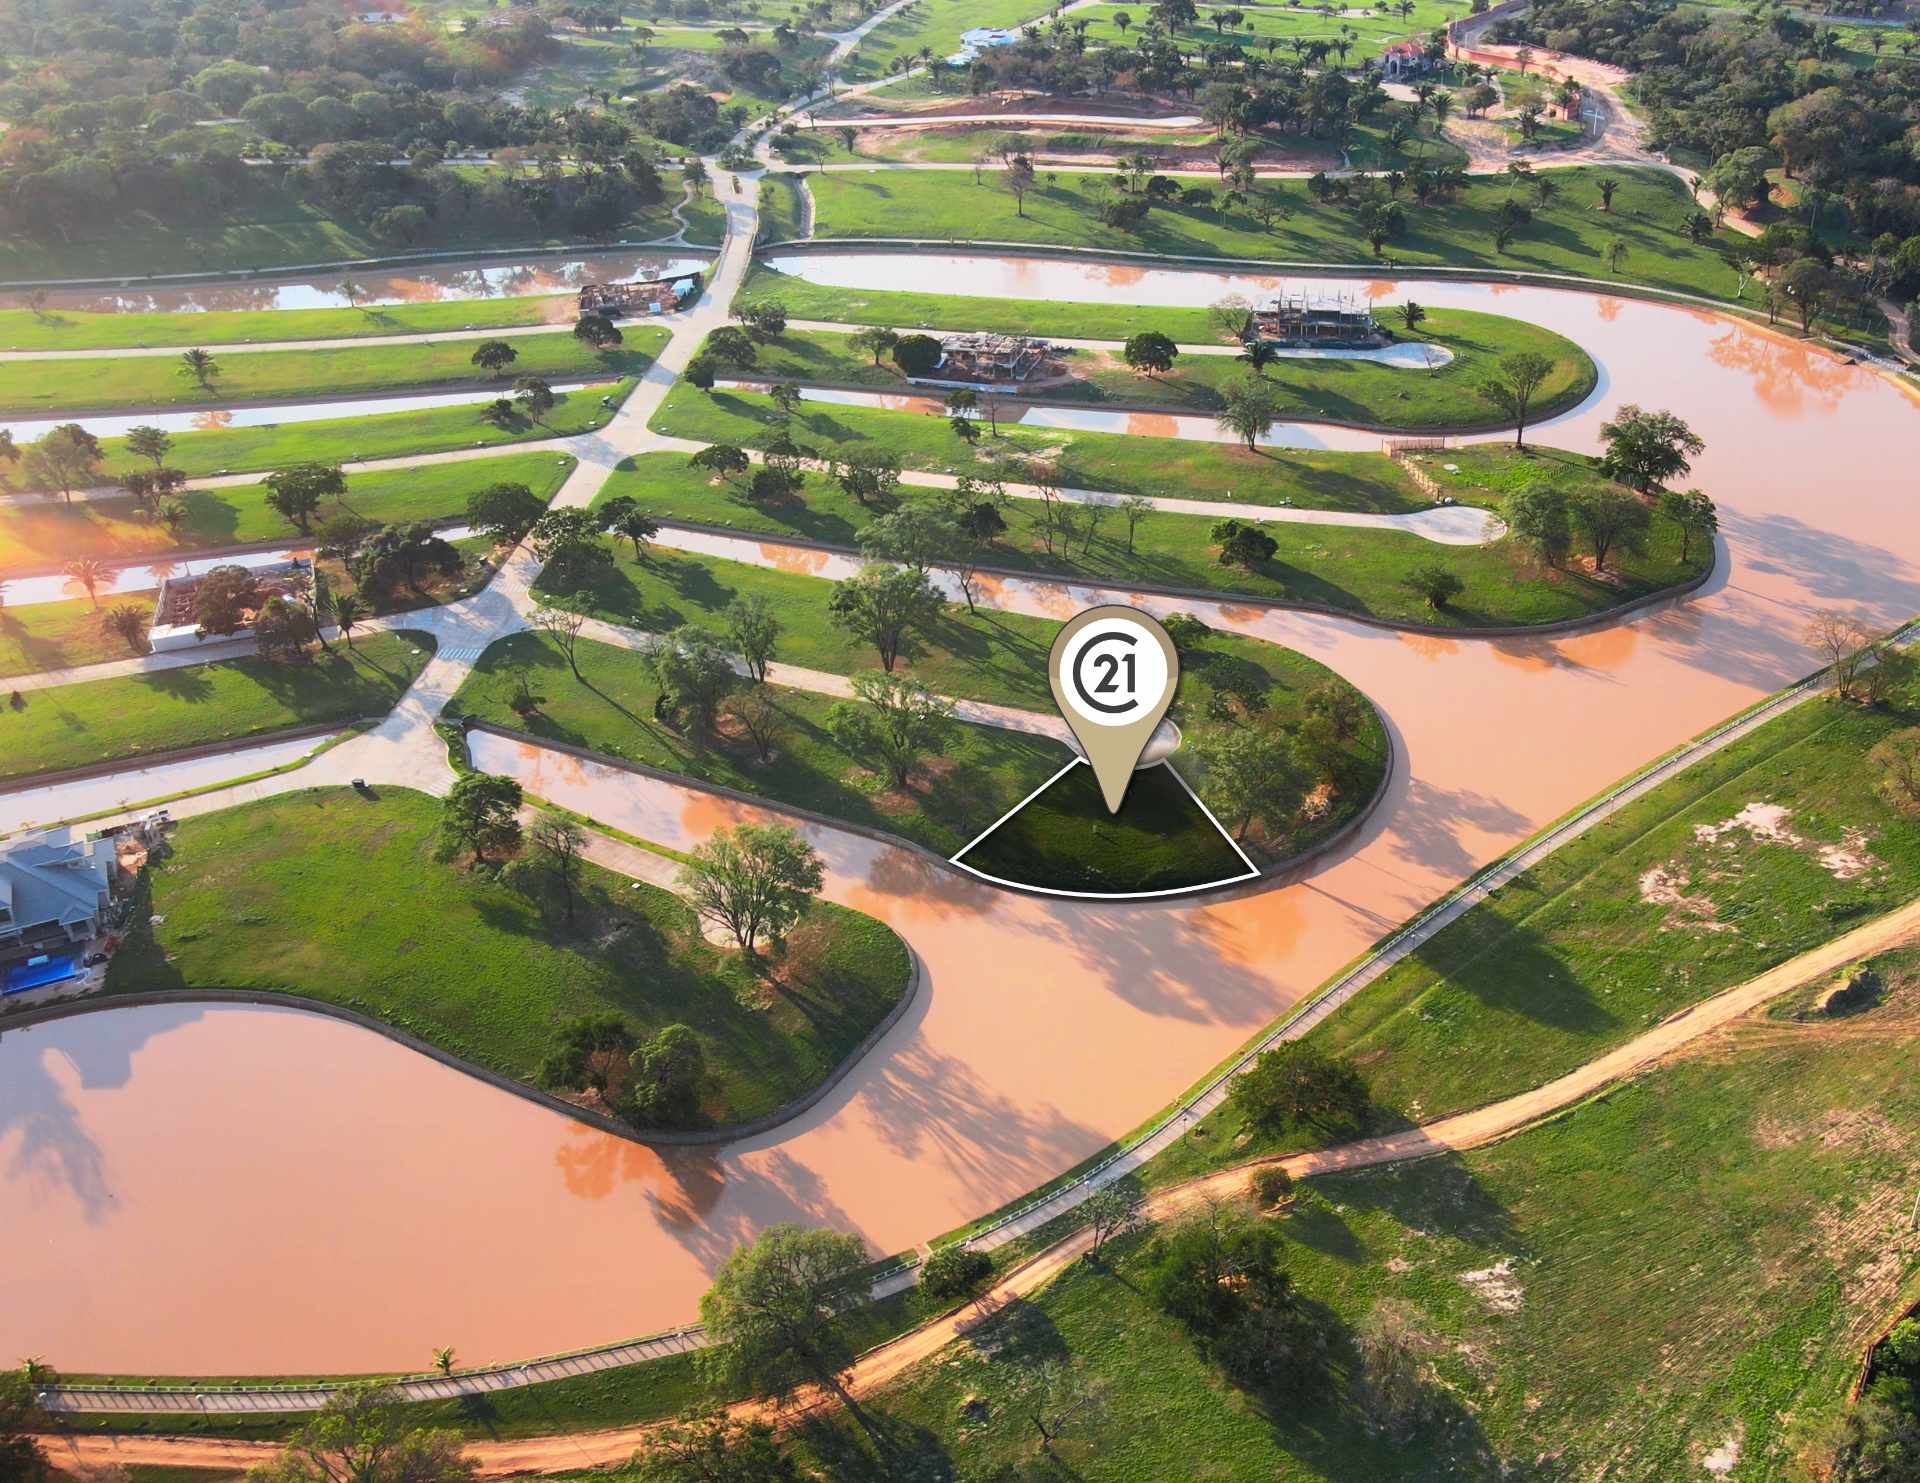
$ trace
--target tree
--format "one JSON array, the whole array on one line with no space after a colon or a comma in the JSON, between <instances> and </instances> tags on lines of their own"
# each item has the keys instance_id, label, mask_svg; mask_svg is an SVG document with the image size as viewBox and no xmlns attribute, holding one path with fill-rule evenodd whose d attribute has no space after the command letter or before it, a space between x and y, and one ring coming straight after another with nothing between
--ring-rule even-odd
<instances>
[{"instance_id":1,"label":"tree","mask_svg":"<svg viewBox=\"0 0 1920 1483\"><path fill-rule=\"evenodd\" d=\"M1541 480L1535 480L1508 494L1502 503L1502 515L1512 536L1550 566L1560 566L1565 560L1572 546L1572 528L1569 502L1565 490Z\"/></svg>"},{"instance_id":2,"label":"tree","mask_svg":"<svg viewBox=\"0 0 1920 1483\"><path fill-rule=\"evenodd\" d=\"M172 436L158 426L142 425L130 429L126 436L126 450L137 457L150 458L157 469L161 467L173 444Z\"/></svg>"},{"instance_id":3,"label":"tree","mask_svg":"<svg viewBox=\"0 0 1920 1483\"><path fill-rule=\"evenodd\" d=\"M1843 699L1860 699L1862 673L1872 654L1873 632L1859 619L1832 609L1815 612L1805 631L1805 640L1821 654L1823 666L1831 671L1836 695Z\"/></svg>"},{"instance_id":4,"label":"tree","mask_svg":"<svg viewBox=\"0 0 1920 1483\"><path fill-rule=\"evenodd\" d=\"M1774 163L1767 149L1754 146L1737 149L1719 157L1701 178L1701 182L1716 198L1735 210L1743 210L1764 204L1772 189L1768 174Z\"/></svg>"},{"instance_id":5,"label":"tree","mask_svg":"<svg viewBox=\"0 0 1920 1483\"><path fill-rule=\"evenodd\" d=\"M357 597L350 593L336 594L332 599L330 612L334 625L349 648L353 648L352 631L369 616L366 608Z\"/></svg>"},{"instance_id":6,"label":"tree","mask_svg":"<svg viewBox=\"0 0 1920 1483\"><path fill-rule=\"evenodd\" d=\"M540 1085L553 1090L592 1090L604 1094L617 1071L623 1069L635 1039L625 1019L618 1011L601 1011L575 1016L558 1024L536 1074Z\"/></svg>"},{"instance_id":7,"label":"tree","mask_svg":"<svg viewBox=\"0 0 1920 1483\"><path fill-rule=\"evenodd\" d=\"M1053 1457L1054 1443L1075 1428L1085 1430L1096 1426L1106 1402L1106 1386L1077 1356L1031 1358L1018 1351L1010 1361L995 1365L988 1373L1003 1392L999 1404L1023 1417L1036 1429L1041 1452Z\"/></svg>"},{"instance_id":8,"label":"tree","mask_svg":"<svg viewBox=\"0 0 1920 1483\"><path fill-rule=\"evenodd\" d=\"M581 508L547 509L532 525L526 539L546 567L543 576L550 587L574 592L614 562L605 542L600 516Z\"/></svg>"},{"instance_id":9,"label":"tree","mask_svg":"<svg viewBox=\"0 0 1920 1483\"><path fill-rule=\"evenodd\" d=\"M223 565L211 569L200 580L193 590L193 606L198 635L202 638L213 636L227 637L237 632L260 603L260 590L252 572L237 565Z\"/></svg>"},{"instance_id":10,"label":"tree","mask_svg":"<svg viewBox=\"0 0 1920 1483\"><path fill-rule=\"evenodd\" d=\"M1426 1342L1416 1323L1412 1308L1391 1298L1376 1304L1360 1326L1354 1340L1359 1364L1351 1389L1370 1430L1394 1442L1405 1442L1424 1421L1432 1408L1432 1393L1423 1358Z\"/></svg>"},{"instance_id":11,"label":"tree","mask_svg":"<svg viewBox=\"0 0 1920 1483\"><path fill-rule=\"evenodd\" d=\"M1612 202L1620 182L1613 177L1602 176L1594 183L1600 198L1601 211L1611 213Z\"/></svg>"},{"instance_id":12,"label":"tree","mask_svg":"<svg viewBox=\"0 0 1920 1483\"><path fill-rule=\"evenodd\" d=\"M1142 331L1128 338L1123 346L1123 357L1127 365L1136 371L1152 376L1170 371L1179 352L1176 344L1171 338L1157 331Z\"/></svg>"},{"instance_id":13,"label":"tree","mask_svg":"<svg viewBox=\"0 0 1920 1483\"><path fill-rule=\"evenodd\" d=\"M635 1460L638 1483L802 1483L804 1475L780 1449L774 1429L764 1421L735 1421L721 1411L690 1411L651 1430Z\"/></svg>"},{"instance_id":14,"label":"tree","mask_svg":"<svg viewBox=\"0 0 1920 1483\"><path fill-rule=\"evenodd\" d=\"M1920 817L1920 727L1909 727L1892 733L1874 746L1868 755L1868 764L1878 770L1881 795L1896 809L1909 817Z\"/></svg>"},{"instance_id":15,"label":"tree","mask_svg":"<svg viewBox=\"0 0 1920 1483\"><path fill-rule=\"evenodd\" d=\"M623 343L622 331L604 314L588 313L580 316L573 329L574 337L599 352L604 353Z\"/></svg>"},{"instance_id":16,"label":"tree","mask_svg":"<svg viewBox=\"0 0 1920 1483\"><path fill-rule=\"evenodd\" d=\"M780 825L744 825L717 831L710 840L691 851L679 873L679 884L700 915L726 930L745 953L754 955L761 940L777 943L783 940L809 911L824 882L824 868L815 850L795 830Z\"/></svg>"},{"instance_id":17,"label":"tree","mask_svg":"<svg viewBox=\"0 0 1920 1483\"><path fill-rule=\"evenodd\" d=\"M1609 271L1617 275L1629 254L1629 250L1623 238L1615 237L1609 241L1606 254Z\"/></svg>"},{"instance_id":18,"label":"tree","mask_svg":"<svg viewBox=\"0 0 1920 1483\"><path fill-rule=\"evenodd\" d=\"M787 311L784 304L778 301L737 302L731 312L732 317L742 323L748 336L757 343L767 343L783 334L787 325Z\"/></svg>"},{"instance_id":19,"label":"tree","mask_svg":"<svg viewBox=\"0 0 1920 1483\"><path fill-rule=\"evenodd\" d=\"M1622 490L1604 487L1583 492L1572 501L1570 509L1574 522L1586 535L1593 551L1596 573L1605 571L1608 554L1617 546L1633 552L1641 551L1651 523L1651 512L1641 500Z\"/></svg>"},{"instance_id":20,"label":"tree","mask_svg":"<svg viewBox=\"0 0 1920 1483\"><path fill-rule=\"evenodd\" d=\"M1092 1243L1088 1252L1089 1259L1097 1265L1101 1262L1104 1245L1108 1241L1143 1228L1147 1223L1144 1206L1137 1190L1128 1184L1116 1181L1100 1185L1081 1202L1080 1211L1087 1223Z\"/></svg>"},{"instance_id":21,"label":"tree","mask_svg":"<svg viewBox=\"0 0 1920 1483\"><path fill-rule=\"evenodd\" d=\"M1435 563L1427 563L1412 569L1401 578L1401 585L1424 600L1431 610L1438 611L1443 609L1464 590L1464 583L1459 576L1447 568Z\"/></svg>"},{"instance_id":22,"label":"tree","mask_svg":"<svg viewBox=\"0 0 1920 1483\"><path fill-rule=\"evenodd\" d=\"M1255 523L1226 519L1214 523L1210 530L1210 539L1219 546L1218 562L1223 565L1238 565L1250 571L1271 560L1277 553L1278 543Z\"/></svg>"},{"instance_id":23,"label":"tree","mask_svg":"<svg viewBox=\"0 0 1920 1483\"><path fill-rule=\"evenodd\" d=\"M746 472L751 462L748 454L741 448L723 444L713 444L689 456L690 467L713 473L730 483L737 482L737 476Z\"/></svg>"},{"instance_id":24,"label":"tree","mask_svg":"<svg viewBox=\"0 0 1920 1483\"><path fill-rule=\"evenodd\" d=\"M1286 1040L1262 1053L1229 1083L1228 1104L1247 1126L1266 1133L1277 1133L1297 1124L1325 1130L1351 1130L1363 1125L1371 1101L1364 1079L1350 1060L1329 1055L1316 1044L1302 1040Z\"/></svg>"},{"instance_id":25,"label":"tree","mask_svg":"<svg viewBox=\"0 0 1920 1483\"><path fill-rule=\"evenodd\" d=\"M630 496L620 495L605 502L598 510L605 533L630 541L633 548L635 562L643 560L643 546L652 541L659 531L659 523Z\"/></svg>"},{"instance_id":26,"label":"tree","mask_svg":"<svg viewBox=\"0 0 1920 1483\"><path fill-rule=\"evenodd\" d=\"M879 1449L887 1449L884 1437L839 1379L854 1359L854 1343L844 1317L868 1298L867 1255L858 1236L782 1223L767 1227L753 1243L738 1249L724 1262L700 1304L700 1316L714 1345L698 1357L711 1379L726 1389L757 1392L784 1400L808 1380L835 1395Z\"/></svg>"},{"instance_id":27,"label":"tree","mask_svg":"<svg viewBox=\"0 0 1920 1483\"><path fill-rule=\"evenodd\" d=\"M436 1347L433 1352L434 1366L445 1376L451 1376L456 1364L456 1349L451 1345Z\"/></svg>"},{"instance_id":28,"label":"tree","mask_svg":"<svg viewBox=\"0 0 1920 1483\"><path fill-rule=\"evenodd\" d=\"M81 557L66 564L63 569L70 582L85 591L95 609L100 608L98 591L101 586L112 586L115 580L115 573L102 562L92 557Z\"/></svg>"},{"instance_id":29,"label":"tree","mask_svg":"<svg viewBox=\"0 0 1920 1483\"><path fill-rule=\"evenodd\" d=\"M549 383L541 377L527 376L515 380L515 400L531 422L537 425L543 424L543 418L557 405L557 398Z\"/></svg>"},{"instance_id":30,"label":"tree","mask_svg":"<svg viewBox=\"0 0 1920 1483\"><path fill-rule=\"evenodd\" d=\"M73 491L93 478L103 455L99 440L77 423L64 423L54 427L29 446L24 456L23 471L30 486L45 488L57 488L70 504Z\"/></svg>"},{"instance_id":31,"label":"tree","mask_svg":"<svg viewBox=\"0 0 1920 1483\"><path fill-rule=\"evenodd\" d=\"M1494 372L1480 383L1476 390L1515 423L1515 447L1520 448L1533 399L1543 384L1558 368L1558 361L1535 352L1514 352L1501 357Z\"/></svg>"},{"instance_id":32,"label":"tree","mask_svg":"<svg viewBox=\"0 0 1920 1483\"><path fill-rule=\"evenodd\" d=\"M1663 491L1659 499L1658 512L1677 527L1681 536L1680 560L1684 563L1689 561L1692 541L1697 537L1710 541L1718 529L1717 511L1713 501L1701 491L1694 489L1683 492Z\"/></svg>"},{"instance_id":33,"label":"tree","mask_svg":"<svg viewBox=\"0 0 1920 1483\"><path fill-rule=\"evenodd\" d=\"M149 609L135 604L121 604L109 609L103 616L103 625L125 642L132 654L139 655L147 652L147 635L153 616Z\"/></svg>"},{"instance_id":34,"label":"tree","mask_svg":"<svg viewBox=\"0 0 1920 1483\"><path fill-rule=\"evenodd\" d=\"M211 379L217 375L219 370L216 359L203 348L194 347L181 354L181 374L196 383L203 389L211 391Z\"/></svg>"},{"instance_id":35,"label":"tree","mask_svg":"<svg viewBox=\"0 0 1920 1483\"><path fill-rule=\"evenodd\" d=\"M874 326L854 332L848 338L849 346L858 351L871 354L875 366L879 367L883 356L894 348L900 337L896 331L882 326Z\"/></svg>"},{"instance_id":36,"label":"tree","mask_svg":"<svg viewBox=\"0 0 1920 1483\"><path fill-rule=\"evenodd\" d=\"M526 484L502 481L491 484L469 493L466 504L468 524L498 545L513 544L524 538L546 511L546 504Z\"/></svg>"},{"instance_id":37,"label":"tree","mask_svg":"<svg viewBox=\"0 0 1920 1483\"><path fill-rule=\"evenodd\" d=\"M512 343L498 339L482 340L471 355L471 362L497 379L518 359L518 351Z\"/></svg>"},{"instance_id":38,"label":"tree","mask_svg":"<svg viewBox=\"0 0 1920 1483\"><path fill-rule=\"evenodd\" d=\"M660 703L668 709L690 711L694 726L701 731L711 731L720 701L738 684L739 676L733 665L733 655L717 635L697 625L684 624L652 640L646 651L646 664L660 691Z\"/></svg>"},{"instance_id":39,"label":"tree","mask_svg":"<svg viewBox=\"0 0 1920 1483\"><path fill-rule=\"evenodd\" d=\"M893 359L902 372L910 378L926 376L936 368L944 354L940 341L928 335L915 333L900 337L892 348Z\"/></svg>"},{"instance_id":40,"label":"tree","mask_svg":"<svg viewBox=\"0 0 1920 1483\"><path fill-rule=\"evenodd\" d=\"M790 717L772 698L771 691L762 684L730 692L722 703L720 710L721 716L752 741L761 762L770 761L779 743L790 728Z\"/></svg>"},{"instance_id":41,"label":"tree","mask_svg":"<svg viewBox=\"0 0 1920 1483\"><path fill-rule=\"evenodd\" d=\"M1410 333L1414 332L1427 317L1426 308L1410 299L1399 307L1405 329Z\"/></svg>"},{"instance_id":42,"label":"tree","mask_svg":"<svg viewBox=\"0 0 1920 1483\"><path fill-rule=\"evenodd\" d=\"M312 518L326 498L343 499L347 488L346 476L340 466L309 462L269 473L264 479L267 505L303 533L310 531Z\"/></svg>"},{"instance_id":43,"label":"tree","mask_svg":"<svg viewBox=\"0 0 1920 1483\"><path fill-rule=\"evenodd\" d=\"M724 325L716 328L708 335L703 353L714 360L742 369L751 367L758 358L758 347L745 331L732 325Z\"/></svg>"},{"instance_id":44,"label":"tree","mask_svg":"<svg viewBox=\"0 0 1920 1483\"><path fill-rule=\"evenodd\" d=\"M644 1124L659 1127L687 1126L700 1114L700 1090L706 1078L704 1047L696 1031L683 1024L668 1024L635 1050L631 1058L628 1101L632 1117Z\"/></svg>"},{"instance_id":45,"label":"tree","mask_svg":"<svg viewBox=\"0 0 1920 1483\"><path fill-rule=\"evenodd\" d=\"M362 593L390 590L396 581L404 579L417 593L422 572L435 571L448 575L460 569L462 559L457 549L422 521L408 525L376 528L357 542L348 560L349 569Z\"/></svg>"},{"instance_id":46,"label":"tree","mask_svg":"<svg viewBox=\"0 0 1920 1483\"><path fill-rule=\"evenodd\" d=\"M857 757L880 759L896 787L905 790L924 757L943 755L954 739L953 702L936 695L918 680L888 673L853 676L851 684L857 700L836 702L827 712L827 730L841 747Z\"/></svg>"},{"instance_id":47,"label":"tree","mask_svg":"<svg viewBox=\"0 0 1920 1483\"><path fill-rule=\"evenodd\" d=\"M1141 522L1154 508L1152 499L1138 494L1123 497L1118 504L1126 525L1126 549L1128 556L1134 553L1137 529Z\"/></svg>"},{"instance_id":48,"label":"tree","mask_svg":"<svg viewBox=\"0 0 1920 1483\"><path fill-rule=\"evenodd\" d=\"M265 659L290 660L302 656L308 643L317 635L317 624L306 609L277 594L267 597L254 616L251 626L259 654Z\"/></svg>"},{"instance_id":49,"label":"tree","mask_svg":"<svg viewBox=\"0 0 1920 1483\"><path fill-rule=\"evenodd\" d=\"M536 816L526 836L537 856L561 890L565 906L565 917L569 927L575 922L578 888L583 866L587 835L570 817L549 811L544 811Z\"/></svg>"},{"instance_id":50,"label":"tree","mask_svg":"<svg viewBox=\"0 0 1920 1483\"><path fill-rule=\"evenodd\" d=\"M1682 419L1668 411L1647 411L1635 404L1624 404L1611 421L1603 422L1600 431L1605 448L1598 468L1605 476L1646 494L1691 471L1690 457L1702 453L1705 444Z\"/></svg>"},{"instance_id":51,"label":"tree","mask_svg":"<svg viewBox=\"0 0 1920 1483\"><path fill-rule=\"evenodd\" d=\"M717 380L717 375L713 358L706 355L696 355L689 363L681 375L684 381L700 390L710 393Z\"/></svg>"},{"instance_id":52,"label":"tree","mask_svg":"<svg viewBox=\"0 0 1920 1483\"><path fill-rule=\"evenodd\" d=\"M875 647L884 670L891 672L897 660L910 649L914 631L932 622L944 608L944 600L925 575L906 567L878 564L866 566L855 576L836 583L828 601L832 622Z\"/></svg>"},{"instance_id":53,"label":"tree","mask_svg":"<svg viewBox=\"0 0 1920 1483\"><path fill-rule=\"evenodd\" d=\"M1016 154L1009 159L1003 175L1004 188L1016 198L1016 215L1024 217L1024 196L1034 188L1036 180L1035 168L1030 158L1023 154Z\"/></svg>"},{"instance_id":54,"label":"tree","mask_svg":"<svg viewBox=\"0 0 1920 1483\"><path fill-rule=\"evenodd\" d=\"M1243 440L1249 452L1255 451L1259 439L1270 430L1279 413L1279 395L1260 377L1243 375L1227 383L1223 393L1223 407L1215 419L1219 428Z\"/></svg>"},{"instance_id":55,"label":"tree","mask_svg":"<svg viewBox=\"0 0 1920 1483\"><path fill-rule=\"evenodd\" d=\"M20 1483L39 1483L53 1477L51 1464L34 1435L48 1427L48 1418L37 1400L34 1382L23 1365L0 1374L0 1477Z\"/></svg>"},{"instance_id":56,"label":"tree","mask_svg":"<svg viewBox=\"0 0 1920 1483\"><path fill-rule=\"evenodd\" d=\"M397 1395L376 1384L351 1384L334 1393L314 1417L296 1430L279 1456L248 1473L249 1483L466 1483L475 1476L475 1465L464 1457L460 1440L453 1431L410 1427Z\"/></svg>"},{"instance_id":57,"label":"tree","mask_svg":"<svg viewBox=\"0 0 1920 1483\"><path fill-rule=\"evenodd\" d=\"M563 656L576 680L584 681L577 662L578 641L588 617L578 606L564 598L557 598L535 608L529 619L531 626L546 637Z\"/></svg>"},{"instance_id":58,"label":"tree","mask_svg":"<svg viewBox=\"0 0 1920 1483\"><path fill-rule=\"evenodd\" d=\"M522 829L517 815L523 801L521 785L513 778L480 772L460 774L443 801L439 828L440 834L439 859L448 860L470 853L473 865L485 862L490 857L511 854L521 843Z\"/></svg>"},{"instance_id":59,"label":"tree","mask_svg":"<svg viewBox=\"0 0 1920 1483\"><path fill-rule=\"evenodd\" d=\"M894 456L881 450L857 448L843 460L832 465L831 476L851 498L864 507L883 507L893 499L899 486L900 463Z\"/></svg>"},{"instance_id":60,"label":"tree","mask_svg":"<svg viewBox=\"0 0 1920 1483\"><path fill-rule=\"evenodd\" d=\"M758 594L749 594L732 601L724 612L728 636L737 652L746 664L750 675L757 683L764 684L782 626L767 598Z\"/></svg>"},{"instance_id":61,"label":"tree","mask_svg":"<svg viewBox=\"0 0 1920 1483\"><path fill-rule=\"evenodd\" d=\"M963 543L960 530L952 518L939 508L924 503L904 505L871 521L858 532L860 551L869 561L901 563L924 577L935 562L957 551Z\"/></svg>"},{"instance_id":62,"label":"tree","mask_svg":"<svg viewBox=\"0 0 1920 1483\"><path fill-rule=\"evenodd\" d=\"M1204 768L1201 796L1218 816L1233 821L1236 839L1243 840L1256 820L1276 832L1290 824L1304 797L1306 781L1291 739L1283 729L1269 722L1257 725L1229 727L1194 745Z\"/></svg>"}]
</instances>

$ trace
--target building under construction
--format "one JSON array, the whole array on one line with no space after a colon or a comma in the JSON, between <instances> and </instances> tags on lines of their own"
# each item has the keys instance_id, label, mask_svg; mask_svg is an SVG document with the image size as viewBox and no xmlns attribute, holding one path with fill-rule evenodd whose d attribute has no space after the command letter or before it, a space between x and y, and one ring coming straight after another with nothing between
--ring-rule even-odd
<instances>
[{"instance_id":1,"label":"building under construction","mask_svg":"<svg viewBox=\"0 0 1920 1483\"><path fill-rule=\"evenodd\" d=\"M1323 297L1280 294L1255 305L1242 339L1249 343L1257 341L1281 347L1370 348L1388 343L1392 338L1375 319L1368 303L1353 296Z\"/></svg>"},{"instance_id":2,"label":"building under construction","mask_svg":"<svg viewBox=\"0 0 1920 1483\"><path fill-rule=\"evenodd\" d=\"M578 305L580 315L598 314L609 318L663 313L675 310L698 289L701 279L697 272L674 277L616 284L589 283L579 290Z\"/></svg>"},{"instance_id":3,"label":"building under construction","mask_svg":"<svg viewBox=\"0 0 1920 1483\"><path fill-rule=\"evenodd\" d=\"M1049 346L1046 340L1010 335L986 333L964 333L939 336L943 356L927 374L908 378L919 384L980 388L1006 387L1032 379L1044 369Z\"/></svg>"}]
</instances>

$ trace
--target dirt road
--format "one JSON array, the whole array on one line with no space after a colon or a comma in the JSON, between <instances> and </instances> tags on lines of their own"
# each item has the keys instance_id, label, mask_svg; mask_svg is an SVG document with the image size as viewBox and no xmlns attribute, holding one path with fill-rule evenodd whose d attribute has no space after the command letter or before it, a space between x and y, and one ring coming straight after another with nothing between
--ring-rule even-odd
<instances>
[{"instance_id":1,"label":"dirt road","mask_svg":"<svg viewBox=\"0 0 1920 1483\"><path fill-rule=\"evenodd\" d=\"M1483 1146L1537 1125L1793 989L1825 978L1852 961L1920 938L1920 899L1666 1019L1637 1038L1530 1092L1409 1130L1270 1161L1297 1177L1370 1167ZM992 1317L1004 1304L1033 1295L1087 1251L1091 1236L1082 1229L1011 1270L973 1303L861 1355L846 1380L856 1395L878 1391ZM56 1462L143 1464L239 1470L269 1459L279 1448L271 1443L152 1436L46 1437L41 1438ZM639 1425L611 1430L474 1444L467 1449L484 1476L542 1473L622 1462L642 1444L651 1427ZM1157 1221L1204 1200L1243 1194L1258 1163L1231 1168L1155 1193L1147 1209ZM742 1415L759 1408L751 1402L736 1408Z\"/></svg>"}]
</instances>

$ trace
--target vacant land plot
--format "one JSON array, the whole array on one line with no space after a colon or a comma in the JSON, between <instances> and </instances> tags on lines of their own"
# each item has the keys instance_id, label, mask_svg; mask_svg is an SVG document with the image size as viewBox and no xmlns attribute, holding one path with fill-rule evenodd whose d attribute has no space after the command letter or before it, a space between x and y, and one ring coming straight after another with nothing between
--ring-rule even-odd
<instances>
[{"instance_id":1,"label":"vacant land plot","mask_svg":"<svg viewBox=\"0 0 1920 1483\"><path fill-rule=\"evenodd\" d=\"M309 662L283 663L249 657L119 678L88 681L20 693L17 703L0 712L0 781L103 762L132 762L149 753L212 742L233 741L306 724L382 716L394 705L433 654L434 640L410 629L364 636L350 650L341 645Z\"/></svg>"},{"instance_id":2,"label":"vacant land plot","mask_svg":"<svg viewBox=\"0 0 1920 1483\"><path fill-rule=\"evenodd\" d=\"M234 402L298 398L310 400L492 381L507 395L515 378L531 375L552 381L605 380L641 376L670 337L668 330L651 324L628 327L622 347L599 353L570 334L503 335L517 356L508 371L494 376L474 363L475 340L383 345L376 342L344 348L234 353L218 358L218 372L203 387L171 356L133 356L0 362L0 414L119 410L125 408L228 405Z\"/></svg>"},{"instance_id":3,"label":"vacant land plot","mask_svg":"<svg viewBox=\"0 0 1920 1483\"><path fill-rule=\"evenodd\" d=\"M718 1126L770 1112L814 1085L853 1050L908 986L909 956L896 934L872 918L825 903L816 905L763 978L737 952L705 943L691 907L677 895L587 866L574 923L490 876L433 860L440 804L426 795L389 788L370 798L346 789L319 788L186 820L170 836L171 851L150 870L151 914L113 961L110 988L119 991L240 987L278 990L358 1009L490 1070L531 1081L559 1023L577 1015L615 1010L643 1037L673 1023L690 1025L701 1038L709 1073L701 1098L702 1119Z\"/></svg>"},{"instance_id":4,"label":"vacant land plot","mask_svg":"<svg viewBox=\"0 0 1920 1483\"><path fill-rule=\"evenodd\" d=\"M808 182L816 203L816 238L902 237L1058 244L1174 255L1222 256L1365 266L1390 258L1397 268L1423 264L1569 274L1729 299L1740 297L1741 276L1711 239L1695 245L1684 226L1697 207L1683 184L1669 176L1643 168L1586 166L1550 172L1558 194L1541 206L1531 188L1500 177L1475 177L1450 199L1422 205L1403 199L1406 229L1384 245L1382 259L1370 255L1355 205L1317 203L1301 180L1266 182L1260 190L1286 209L1267 230L1251 217L1210 207L1156 207L1136 230L1104 226L1099 205L1113 178L1062 171L1044 180L1018 205L996 175L976 183L964 171L817 172ZM1510 196L1529 206L1533 214L1503 252L1495 241L1499 209ZM1601 210L1595 182L1604 175L1620 181L1611 211ZM1626 249L1616 272L1608 266L1609 248L1617 239ZM1748 283L1743 297L1758 304L1760 292Z\"/></svg>"}]
</instances>

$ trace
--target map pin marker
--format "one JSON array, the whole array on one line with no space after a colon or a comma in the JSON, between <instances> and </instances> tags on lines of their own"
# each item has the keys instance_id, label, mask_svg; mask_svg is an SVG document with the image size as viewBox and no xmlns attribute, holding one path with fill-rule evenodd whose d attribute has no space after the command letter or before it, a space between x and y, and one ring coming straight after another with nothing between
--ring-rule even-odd
<instances>
[{"instance_id":1,"label":"map pin marker","mask_svg":"<svg viewBox=\"0 0 1920 1483\"><path fill-rule=\"evenodd\" d=\"M1066 623L1054 641L1049 658L1049 679L1058 707L1094 771L1110 813L1118 813L1139 758L1173 698L1179 670L1176 648L1160 622L1145 613L1124 605L1106 605L1084 611Z\"/></svg>"}]
</instances>

